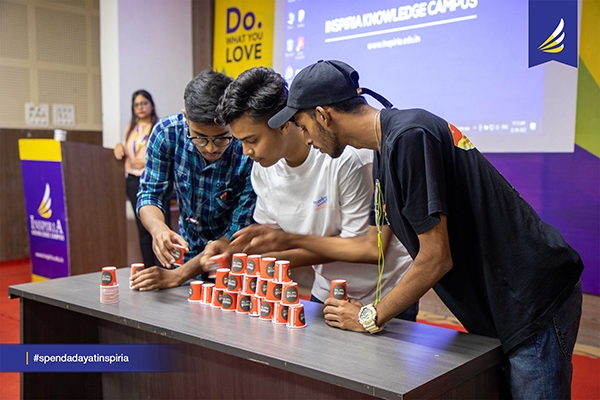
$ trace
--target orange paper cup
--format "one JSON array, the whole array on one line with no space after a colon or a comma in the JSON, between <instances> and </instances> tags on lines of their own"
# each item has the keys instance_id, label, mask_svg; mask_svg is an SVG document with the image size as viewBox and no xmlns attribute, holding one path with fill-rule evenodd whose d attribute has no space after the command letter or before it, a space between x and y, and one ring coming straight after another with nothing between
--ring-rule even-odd
<instances>
[{"instance_id":1,"label":"orange paper cup","mask_svg":"<svg viewBox=\"0 0 600 400\"><path fill-rule=\"evenodd\" d=\"M112 266L107 266L102 268L101 279L101 285L104 286L116 286L117 284L116 267Z\"/></svg>"},{"instance_id":2,"label":"orange paper cup","mask_svg":"<svg viewBox=\"0 0 600 400\"><path fill-rule=\"evenodd\" d=\"M340 300L347 300L347 291L346 280L343 280L339 279L337 280L333 280L331 281L330 292L330 298L334 298Z\"/></svg>"},{"instance_id":3,"label":"orange paper cup","mask_svg":"<svg viewBox=\"0 0 600 400\"><path fill-rule=\"evenodd\" d=\"M257 277L255 276L244 275L242 289L242 293L246 295L254 295L256 292L257 281Z\"/></svg>"},{"instance_id":4,"label":"orange paper cup","mask_svg":"<svg viewBox=\"0 0 600 400\"><path fill-rule=\"evenodd\" d=\"M213 292L211 302L211 307L216 308L222 308L222 304L224 291L226 289L221 289L216 287L213 288Z\"/></svg>"},{"instance_id":5,"label":"orange paper cup","mask_svg":"<svg viewBox=\"0 0 600 400\"><path fill-rule=\"evenodd\" d=\"M264 299L261 299L260 304L261 304L260 309L259 319L264 320L272 321L274 309L274 302L269 301Z\"/></svg>"},{"instance_id":6,"label":"orange paper cup","mask_svg":"<svg viewBox=\"0 0 600 400\"><path fill-rule=\"evenodd\" d=\"M249 275L254 276L258 276L260 273L261 259L261 255L250 255L247 257L246 274Z\"/></svg>"},{"instance_id":7,"label":"orange paper cup","mask_svg":"<svg viewBox=\"0 0 600 400\"><path fill-rule=\"evenodd\" d=\"M243 274L237 274L230 271L228 275L228 286L227 291L229 292L233 292L237 293L240 292L243 284L243 280L244 276Z\"/></svg>"},{"instance_id":8,"label":"orange paper cup","mask_svg":"<svg viewBox=\"0 0 600 400\"><path fill-rule=\"evenodd\" d=\"M248 314L253 317L258 317L260 313L260 301L261 299L254 295L251 296L251 307Z\"/></svg>"},{"instance_id":9,"label":"orange paper cup","mask_svg":"<svg viewBox=\"0 0 600 400\"><path fill-rule=\"evenodd\" d=\"M174 244L172 245L176 248L171 251L172 256L175 260L172 264L178 265L182 265L183 264L184 256L186 252L186 248L178 244Z\"/></svg>"},{"instance_id":10,"label":"orange paper cup","mask_svg":"<svg viewBox=\"0 0 600 400\"><path fill-rule=\"evenodd\" d=\"M274 313L273 317L272 322L276 324L287 324L288 320L289 308L287 305L284 305L279 302L275 302Z\"/></svg>"},{"instance_id":11,"label":"orange paper cup","mask_svg":"<svg viewBox=\"0 0 600 400\"><path fill-rule=\"evenodd\" d=\"M228 258L223 254L222 254L211 257L207 262L207 267L209 268L208 277L212 279L216 277L216 270L220 268L224 268L229 269L230 266Z\"/></svg>"},{"instance_id":12,"label":"orange paper cup","mask_svg":"<svg viewBox=\"0 0 600 400\"><path fill-rule=\"evenodd\" d=\"M232 257L232 261L231 268L232 272L242 274L246 272L247 263L247 259L248 257L246 253L234 253Z\"/></svg>"},{"instance_id":13,"label":"orange paper cup","mask_svg":"<svg viewBox=\"0 0 600 400\"><path fill-rule=\"evenodd\" d=\"M264 257L261 259L260 276L261 278L266 279L274 279L275 277L275 264L276 258L272 257Z\"/></svg>"},{"instance_id":14,"label":"orange paper cup","mask_svg":"<svg viewBox=\"0 0 600 400\"><path fill-rule=\"evenodd\" d=\"M201 303L206 305L210 305L212 302L212 297L213 291L215 284L213 283L204 283L202 287L202 299Z\"/></svg>"},{"instance_id":15,"label":"orange paper cup","mask_svg":"<svg viewBox=\"0 0 600 400\"><path fill-rule=\"evenodd\" d=\"M279 282L290 282L292 281L289 267L290 266L290 262L286 260L279 260L275 262L275 279Z\"/></svg>"},{"instance_id":16,"label":"orange paper cup","mask_svg":"<svg viewBox=\"0 0 600 400\"><path fill-rule=\"evenodd\" d=\"M195 281L190 282L189 292L189 296L188 301L193 302L200 302L202 299L202 287L204 282L202 281L195 280Z\"/></svg>"},{"instance_id":17,"label":"orange paper cup","mask_svg":"<svg viewBox=\"0 0 600 400\"><path fill-rule=\"evenodd\" d=\"M281 303L285 305L294 305L299 303L298 283L294 282L287 282L282 284L282 290Z\"/></svg>"},{"instance_id":18,"label":"orange paper cup","mask_svg":"<svg viewBox=\"0 0 600 400\"><path fill-rule=\"evenodd\" d=\"M267 288L266 299L270 301L280 301L282 296L282 284L278 282L272 280L268 280L270 281L267 281Z\"/></svg>"},{"instance_id":19,"label":"orange paper cup","mask_svg":"<svg viewBox=\"0 0 600 400\"><path fill-rule=\"evenodd\" d=\"M226 268L220 268L216 270L215 287L219 289L227 289L228 285L229 277L228 277L230 269Z\"/></svg>"},{"instance_id":20,"label":"orange paper cup","mask_svg":"<svg viewBox=\"0 0 600 400\"><path fill-rule=\"evenodd\" d=\"M257 278L256 289L256 296L260 298L266 298L268 289L268 284L269 280L260 278Z\"/></svg>"},{"instance_id":21,"label":"orange paper cup","mask_svg":"<svg viewBox=\"0 0 600 400\"><path fill-rule=\"evenodd\" d=\"M306 327L305 315L304 310L304 304L299 304L294 306L289 306L288 311L288 321L287 326L290 328L302 328Z\"/></svg>"},{"instance_id":22,"label":"orange paper cup","mask_svg":"<svg viewBox=\"0 0 600 400\"><path fill-rule=\"evenodd\" d=\"M251 300L251 296L248 295L238 294L237 304L236 311L238 313L244 314L248 314L251 308L252 304Z\"/></svg>"},{"instance_id":23,"label":"orange paper cup","mask_svg":"<svg viewBox=\"0 0 600 400\"><path fill-rule=\"evenodd\" d=\"M132 263L130 269L130 277L132 277L137 273L144 269L144 264L142 263ZM130 289L132 289L133 288L130 280L129 285Z\"/></svg>"}]
</instances>

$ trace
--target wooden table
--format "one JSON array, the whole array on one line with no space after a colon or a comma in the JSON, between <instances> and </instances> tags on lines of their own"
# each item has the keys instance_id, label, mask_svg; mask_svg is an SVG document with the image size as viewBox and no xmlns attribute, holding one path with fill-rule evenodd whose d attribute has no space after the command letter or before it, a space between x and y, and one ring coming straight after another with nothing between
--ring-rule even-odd
<instances>
[{"instance_id":1,"label":"wooden table","mask_svg":"<svg viewBox=\"0 0 600 400\"><path fill-rule=\"evenodd\" d=\"M99 302L100 272L9 287L9 295L21 300L21 342L27 344L78 343L127 344L143 343L158 344L179 344L178 360L184 372L160 373L22 373L21 390L23 398L236 398L270 399L393 398L401 399L428 398L498 398L498 366L502 357L499 340L401 320L390 321L383 332L373 335L350 332L328 327L324 322L321 304L304 302L307 325L305 329L292 329L248 316L188 302L188 287L145 293L128 289L128 269L120 269L117 274L120 285L120 303L104 304Z\"/></svg>"}]
</instances>

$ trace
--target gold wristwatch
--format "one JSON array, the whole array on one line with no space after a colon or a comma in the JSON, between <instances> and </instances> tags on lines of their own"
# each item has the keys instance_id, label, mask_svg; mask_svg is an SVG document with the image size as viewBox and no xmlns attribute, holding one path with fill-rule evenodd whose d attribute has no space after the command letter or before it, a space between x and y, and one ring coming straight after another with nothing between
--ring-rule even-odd
<instances>
[{"instance_id":1,"label":"gold wristwatch","mask_svg":"<svg viewBox=\"0 0 600 400\"><path fill-rule=\"evenodd\" d=\"M378 327L376 323L377 321L377 311L372 303L362 307L359 312L358 319L362 326L371 334L379 332L383 330L384 326Z\"/></svg>"}]
</instances>

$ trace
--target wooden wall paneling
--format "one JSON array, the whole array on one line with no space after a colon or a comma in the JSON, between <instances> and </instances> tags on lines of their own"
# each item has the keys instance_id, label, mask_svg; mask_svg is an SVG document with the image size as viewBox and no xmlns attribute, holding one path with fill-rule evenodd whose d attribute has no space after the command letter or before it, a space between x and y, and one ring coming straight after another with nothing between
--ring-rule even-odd
<instances>
[{"instance_id":1,"label":"wooden wall paneling","mask_svg":"<svg viewBox=\"0 0 600 400\"><path fill-rule=\"evenodd\" d=\"M65 142L62 146L66 204L67 211L71 275L99 271L102 266L113 265L121 268L127 265L127 244L125 202L125 183L122 163L114 158L112 150L95 145Z\"/></svg>"},{"instance_id":2,"label":"wooden wall paneling","mask_svg":"<svg viewBox=\"0 0 600 400\"><path fill-rule=\"evenodd\" d=\"M206 69L212 69L213 61L213 40L214 18L214 0L192 0L192 42L193 72L194 76Z\"/></svg>"}]
</instances>

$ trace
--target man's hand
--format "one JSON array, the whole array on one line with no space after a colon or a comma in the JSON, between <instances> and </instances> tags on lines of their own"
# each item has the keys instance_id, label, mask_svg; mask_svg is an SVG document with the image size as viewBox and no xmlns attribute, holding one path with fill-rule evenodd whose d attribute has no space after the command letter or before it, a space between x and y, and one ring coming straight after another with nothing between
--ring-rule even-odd
<instances>
[{"instance_id":1,"label":"man's hand","mask_svg":"<svg viewBox=\"0 0 600 400\"><path fill-rule=\"evenodd\" d=\"M210 272L211 268L211 263L207 261L214 256L223 254L229 259L231 258L232 252L229 246L229 241L223 237L218 240L213 241L207 244L203 252L199 255L200 259L199 261L201 265L204 272Z\"/></svg>"},{"instance_id":2,"label":"man's hand","mask_svg":"<svg viewBox=\"0 0 600 400\"><path fill-rule=\"evenodd\" d=\"M147 291L177 287L182 283L180 277L178 269L168 270L154 265L153 267L147 268L137 273L132 277L130 279L133 289L141 291Z\"/></svg>"},{"instance_id":3,"label":"man's hand","mask_svg":"<svg viewBox=\"0 0 600 400\"><path fill-rule=\"evenodd\" d=\"M366 332L363 326L358 322L358 315L363 304L354 299L349 299L348 301L340 300L332 298L328 298L324 303L326 307L323 310L325 321L329 326L358 332Z\"/></svg>"},{"instance_id":4,"label":"man's hand","mask_svg":"<svg viewBox=\"0 0 600 400\"><path fill-rule=\"evenodd\" d=\"M230 245L235 252L244 252L250 254L259 254L276 251L281 251L289 249L288 240L288 234L282 230L277 228L273 228L266 225L257 224L253 224L237 232L233 236L233 240Z\"/></svg>"},{"instance_id":5,"label":"man's hand","mask_svg":"<svg viewBox=\"0 0 600 400\"><path fill-rule=\"evenodd\" d=\"M152 232L153 240L153 250L159 262L166 268L171 268L171 264L175 263L175 260L171 253L175 248L174 244L178 244L188 249L188 243L179 235L165 226L166 227L156 232Z\"/></svg>"}]
</instances>

